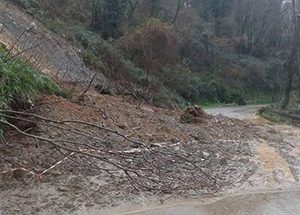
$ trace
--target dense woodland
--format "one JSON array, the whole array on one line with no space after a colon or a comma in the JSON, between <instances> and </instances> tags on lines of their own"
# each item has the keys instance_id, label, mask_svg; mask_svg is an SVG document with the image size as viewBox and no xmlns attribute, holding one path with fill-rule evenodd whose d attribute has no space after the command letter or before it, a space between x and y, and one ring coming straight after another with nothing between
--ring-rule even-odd
<instances>
[{"instance_id":1,"label":"dense woodland","mask_svg":"<svg viewBox=\"0 0 300 215\"><path fill-rule=\"evenodd\" d=\"M118 90L124 92L131 92L147 101L160 105L198 103L196 104L229 103L245 104L247 102L264 102L281 101L286 91L285 103L289 103L288 95L298 92L300 76L298 72L297 15L297 2L277 0L84 0L10 0L26 8L25 9L52 30L79 47L83 58L88 66L105 74L115 85Z\"/></svg>"}]
</instances>

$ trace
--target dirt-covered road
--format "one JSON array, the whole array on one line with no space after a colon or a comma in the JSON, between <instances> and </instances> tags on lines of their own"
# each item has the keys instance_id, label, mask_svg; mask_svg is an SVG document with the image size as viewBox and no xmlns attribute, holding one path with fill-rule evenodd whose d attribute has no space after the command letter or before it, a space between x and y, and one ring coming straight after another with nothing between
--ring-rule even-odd
<instances>
[{"instance_id":1,"label":"dirt-covered road","mask_svg":"<svg viewBox=\"0 0 300 215\"><path fill-rule=\"evenodd\" d=\"M257 190L252 193L233 196L229 195L215 201L206 203L199 201L190 201L178 202L174 205L124 213L122 214L159 215L219 215L292 215L300 214L300 186L298 183L299 179L294 174L295 169L290 165L291 161L283 152L288 150L287 148L273 145L272 141L264 141L264 137L259 144L255 146L257 156L261 162L261 168L260 175L264 175L263 184L257 186L262 190ZM220 114L228 117L251 120L257 111L261 106L254 105L252 106L243 106L219 108L207 109L206 112L210 114L216 115ZM282 136L282 141L286 141L293 136L299 138L300 133L298 128L280 125L274 125L274 140L278 138L275 134L277 129L284 132L287 136ZM292 160L299 166L300 145L294 145L295 155ZM257 179L260 177L253 177L253 183ZM280 179L278 178L278 174L281 174ZM269 191L262 191L265 189L269 189ZM250 188L249 186L246 190Z\"/></svg>"},{"instance_id":2,"label":"dirt-covered road","mask_svg":"<svg viewBox=\"0 0 300 215\"><path fill-rule=\"evenodd\" d=\"M181 112L165 110L149 106L142 106L134 101L118 97L104 96L89 91L87 103L78 104L62 98L52 97L42 98L35 111L50 119L70 119L85 120L104 124L108 127L116 129L144 142L170 142L170 146L174 145L173 141L176 140L176 150L182 150L189 153L189 158L197 161L198 157L202 158L200 164L207 164L207 172L216 176L222 185L212 200L211 194L196 193L191 192L185 195L175 193L160 195L148 192L135 193L124 178L121 184L118 177L102 176L98 171L94 172L88 168L77 168L72 160L67 160L45 174L42 182L37 182L28 174L0 174L0 215L5 214L37 214L48 215L52 214L99 215L123 215L127 214L154 215L262 215L288 215L299 214L300 190L299 182L300 174L300 128L284 125L269 123L257 116L253 117L257 107L246 107L221 108L207 111L216 115L221 114L234 117L243 115L246 120L232 119L222 116L209 117L198 123L184 124L180 123ZM12 167L19 166L38 172L49 167L50 164L65 158L42 142L39 147L31 140L17 136L12 132L8 140L0 145L0 172L8 170ZM139 130L133 129L138 125ZM91 99L93 105L88 103ZM49 161L52 157L56 158Z\"/></svg>"},{"instance_id":3,"label":"dirt-covered road","mask_svg":"<svg viewBox=\"0 0 300 215\"><path fill-rule=\"evenodd\" d=\"M114 214L154 215L209 215L293 215L300 214L300 192L299 175L300 153L300 146L299 142L300 132L299 128L283 125L265 125L263 120L256 125L259 129L260 138L253 148L260 163L260 169L259 173L252 177L241 190L241 194L236 195L226 194L218 200L187 201L177 202L168 206L156 207L139 210L132 210L129 212L117 212ZM253 120L256 124L258 117L254 115L261 106L244 106L240 107L235 107L215 108L206 110L206 112L215 115L220 114L229 117L247 120ZM263 132L266 128L272 130L273 136ZM286 142L288 145L273 144L277 141ZM288 146L291 141L294 145ZM277 135L281 131L281 137Z\"/></svg>"}]
</instances>

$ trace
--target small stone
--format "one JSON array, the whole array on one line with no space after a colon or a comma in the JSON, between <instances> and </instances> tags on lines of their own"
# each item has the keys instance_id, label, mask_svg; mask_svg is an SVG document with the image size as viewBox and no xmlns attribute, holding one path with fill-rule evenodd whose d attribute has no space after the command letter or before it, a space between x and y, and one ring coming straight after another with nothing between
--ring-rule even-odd
<instances>
[{"instance_id":1,"label":"small stone","mask_svg":"<svg viewBox=\"0 0 300 215\"><path fill-rule=\"evenodd\" d=\"M64 206L66 209L70 209L74 208L74 205L69 203L65 203Z\"/></svg>"},{"instance_id":2,"label":"small stone","mask_svg":"<svg viewBox=\"0 0 300 215\"><path fill-rule=\"evenodd\" d=\"M70 190L68 188L64 187L58 187L57 190L61 192L68 192Z\"/></svg>"},{"instance_id":3,"label":"small stone","mask_svg":"<svg viewBox=\"0 0 300 215\"><path fill-rule=\"evenodd\" d=\"M203 156L208 157L210 156L210 153L206 152L202 152Z\"/></svg>"},{"instance_id":4,"label":"small stone","mask_svg":"<svg viewBox=\"0 0 300 215\"><path fill-rule=\"evenodd\" d=\"M95 205L93 203L89 202L84 205L87 207L93 207Z\"/></svg>"}]
</instances>

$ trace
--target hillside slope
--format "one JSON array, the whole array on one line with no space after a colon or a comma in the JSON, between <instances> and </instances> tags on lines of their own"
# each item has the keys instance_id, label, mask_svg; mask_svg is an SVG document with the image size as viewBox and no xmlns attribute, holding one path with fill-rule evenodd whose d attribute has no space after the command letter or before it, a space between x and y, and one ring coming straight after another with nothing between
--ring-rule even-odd
<instances>
[{"instance_id":1,"label":"hillside slope","mask_svg":"<svg viewBox=\"0 0 300 215\"><path fill-rule=\"evenodd\" d=\"M4 27L0 34L0 42L5 44L7 50L11 50L8 56L15 56L28 61L39 71L51 77L64 87L73 91L65 98L54 95L39 94L36 102L29 107L18 111L12 107L0 110L0 123L4 133L0 141L0 214L76 214L85 215L98 213L111 215L110 210L116 210L120 207L136 204L140 207L147 205L168 203L183 198L197 198L271 190L285 190L289 188L299 187L300 171L300 129L295 127L271 124L258 118L241 120L229 118L221 115L210 116L197 106L189 107L186 111L165 109L149 105L135 95L104 95L92 87L84 93L95 72L85 66L78 50L63 39L47 30L41 23L31 20L31 16L6 1L0 0L0 22ZM106 85L108 80L99 72L94 84Z\"/></svg>"},{"instance_id":2,"label":"hillside slope","mask_svg":"<svg viewBox=\"0 0 300 215\"><path fill-rule=\"evenodd\" d=\"M246 0L242 2L234 0L226 2L223 7L212 0L205 2L192 1L184 6L183 1L179 4L177 17L173 24L171 14L176 12L176 1L170 0L164 1L158 0L151 2L143 0L139 1L111 2L107 0L97 1L88 0L83 2L70 0L64 1L58 4L55 0L44 1L26 0L6 0L10 5L13 3L42 22L47 27L78 47L85 64L94 70L102 72L118 88L121 93L125 91L132 93L148 102L161 106L171 107L175 105L182 106L189 104L230 103L243 104L247 101L254 102L268 102L279 100L282 94L285 76L283 69L283 64L287 50L282 47L286 39L279 25L274 25L273 20L277 19L277 14L280 6L272 1L262 2L264 6L258 7L252 2L248 4ZM76 71L80 70L81 62L76 67ZM255 20L265 19L261 24ZM63 70L72 70L64 65ZM241 19L245 20L245 26L241 24ZM154 13L150 12L152 10L159 10ZM242 7L240 12L239 5ZM268 28L264 29L265 24Z\"/></svg>"},{"instance_id":3,"label":"hillside slope","mask_svg":"<svg viewBox=\"0 0 300 215\"><path fill-rule=\"evenodd\" d=\"M9 2L4 0L0 0L0 22L3 27L0 32L0 42L6 45L7 49L12 49L11 52L26 59L43 73L47 74L59 81L88 84L95 73L97 73L98 81L106 82L104 76L98 71L96 72L86 67L80 55L79 49L74 47L62 38L56 35L43 26L43 24L39 22L28 14Z\"/></svg>"}]
</instances>

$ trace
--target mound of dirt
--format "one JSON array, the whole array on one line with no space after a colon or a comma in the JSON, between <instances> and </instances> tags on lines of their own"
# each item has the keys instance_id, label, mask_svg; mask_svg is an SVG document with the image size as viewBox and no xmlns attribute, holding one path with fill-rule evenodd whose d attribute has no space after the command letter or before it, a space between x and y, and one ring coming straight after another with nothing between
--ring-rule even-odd
<instances>
[{"instance_id":1,"label":"mound of dirt","mask_svg":"<svg viewBox=\"0 0 300 215\"><path fill-rule=\"evenodd\" d=\"M203 122L209 117L202 108L198 106L193 106L195 107L188 107L185 112L181 115L181 117L180 121L183 123L199 123Z\"/></svg>"},{"instance_id":2,"label":"mound of dirt","mask_svg":"<svg viewBox=\"0 0 300 215\"><path fill-rule=\"evenodd\" d=\"M41 97L38 103L31 111L45 118L57 121L68 120L80 121L94 124L121 134L125 139L104 130L95 130L87 125L74 128L72 134L68 129L62 130L62 124L46 124L41 120L36 121L35 128L30 131L32 134L57 138L59 142L63 139L69 141L64 146L80 150L80 147L85 147L94 141L98 144L93 145L94 149L105 149L110 154L102 154L95 150L91 152L97 159L86 157L82 154L76 154L66 151L57 150L56 146L50 143L23 136L12 130L6 134L6 139L0 143L0 172L5 173L0 176L0 190L1 195L7 192L15 193L9 198L3 198L0 209L6 214L14 213L12 209L20 210L26 208L24 214L39 214L41 208L49 213L69 214L87 205L112 206L119 204L122 199L135 199L139 196L147 196L172 194L176 195L182 192L187 196L213 192L238 185L249 178L256 171L256 165L251 160L252 154L248 141L253 138L253 129L250 124L242 121L219 116L214 117L206 115L200 108L192 108L184 112L197 119L201 118L201 123L184 124L180 122L182 118L182 111L172 111L142 104L128 97L101 95L95 91L91 91L86 94L84 99L78 102L78 95L69 100L54 96L47 96ZM129 174L137 184L132 184L132 180L128 180L128 173L108 164L101 159L100 155L109 160L133 169L139 169L139 175ZM144 144L139 146L131 143L128 139L134 140ZM24 200L25 195L36 204L30 204ZM76 135L83 130L86 134ZM73 146L79 140L81 145ZM139 176L151 179L146 181ZM153 188L144 190L143 186ZM174 191L168 188L175 186ZM55 210L51 212L53 205Z\"/></svg>"}]
</instances>

